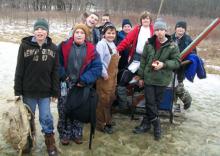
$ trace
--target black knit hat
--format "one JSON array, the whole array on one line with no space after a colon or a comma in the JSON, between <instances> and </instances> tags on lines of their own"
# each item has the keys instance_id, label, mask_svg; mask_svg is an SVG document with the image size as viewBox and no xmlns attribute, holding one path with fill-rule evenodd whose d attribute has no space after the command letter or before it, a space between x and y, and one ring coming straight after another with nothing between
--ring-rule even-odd
<instances>
[{"instance_id":1,"label":"black knit hat","mask_svg":"<svg viewBox=\"0 0 220 156\"><path fill-rule=\"evenodd\" d=\"M37 19L37 20L34 25L34 30L38 30L36 29L41 28L47 31L48 33L49 31L49 25L47 21L45 19L41 18L42 19Z\"/></svg>"},{"instance_id":2,"label":"black knit hat","mask_svg":"<svg viewBox=\"0 0 220 156\"><path fill-rule=\"evenodd\" d=\"M124 25L128 24L129 25L132 27L132 25L129 19L123 19L122 23L122 27L123 29Z\"/></svg>"},{"instance_id":3,"label":"black knit hat","mask_svg":"<svg viewBox=\"0 0 220 156\"><path fill-rule=\"evenodd\" d=\"M110 29L115 29L116 31L116 27L110 22L106 22L103 27L102 30L102 34L104 35L107 30Z\"/></svg>"},{"instance_id":4,"label":"black knit hat","mask_svg":"<svg viewBox=\"0 0 220 156\"><path fill-rule=\"evenodd\" d=\"M187 23L184 21L178 21L176 24L175 29L179 27L181 27L185 29L185 31L187 27Z\"/></svg>"}]
</instances>

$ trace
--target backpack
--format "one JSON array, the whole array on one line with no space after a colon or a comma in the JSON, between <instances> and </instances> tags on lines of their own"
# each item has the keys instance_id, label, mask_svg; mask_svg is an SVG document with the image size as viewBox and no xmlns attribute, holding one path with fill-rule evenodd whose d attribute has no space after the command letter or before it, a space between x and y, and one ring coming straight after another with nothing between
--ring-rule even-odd
<instances>
[{"instance_id":1,"label":"backpack","mask_svg":"<svg viewBox=\"0 0 220 156\"><path fill-rule=\"evenodd\" d=\"M4 138L6 142L12 146L13 148L19 152L19 155L22 155L22 152L30 150L33 145L33 140L31 133L31 125L30 123L32 116L30 109L30 108L19 99L15 101L10 103L11 105L11 107L3 113L2 117L3 119L4 128L2 128L2 133Z\"/></svg>"},{"instance_id":2,"label":"backpack","mask_svg":"<svg viewBox=\"0 0 220 156\"><path fill-rule=\"evenodd\" d=\"M96 108L98 101L98 96L95 89L90 86L82 87L73 86L70 90L68 95L67 96L67 100L64 107L65 111L65 117L67 121L67 119L74 120L78 120L81 122L86 123L90 123L90 134L89 149L91 149L92 139L94 136L96 124Z\"/></svg>"}]
</instances>

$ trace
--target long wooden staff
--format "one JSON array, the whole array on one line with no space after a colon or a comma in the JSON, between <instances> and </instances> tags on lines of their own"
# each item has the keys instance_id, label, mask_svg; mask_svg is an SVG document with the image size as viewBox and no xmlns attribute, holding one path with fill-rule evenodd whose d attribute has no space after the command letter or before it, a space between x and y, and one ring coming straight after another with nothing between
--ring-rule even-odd
<instances>
[{"instance_id":1,"label":"long wooden staff","mask_svg":"<svg viewBox=\"0 0 220 156\"><path fill-rule=\"evenodd\" d=\"M220 19L219 17L217 18L207 27L203 30L204 31L200 33L199 36L196 37L191 44L186 47L180 54L180 59L183 60L187 55L191 53L194 48L205 38L208 34L218 26L219 23L220 25Z\"/></svg>"}]
</instances>

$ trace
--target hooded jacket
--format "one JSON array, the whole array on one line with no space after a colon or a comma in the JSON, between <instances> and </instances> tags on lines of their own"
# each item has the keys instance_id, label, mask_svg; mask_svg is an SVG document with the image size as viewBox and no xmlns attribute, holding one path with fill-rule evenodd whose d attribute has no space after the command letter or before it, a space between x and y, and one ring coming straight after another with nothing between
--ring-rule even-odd
<instances>
[{"instance_id":1,"label":"hooded jacket","mask_svg":"<svg viewBox=\"0 0 220 156\"><path fill-rule=\"evenodd\" d=\"M178 68L180 65L179 54L179 50L177 46L174 42L171 41L171 37L167 35L166 36L168 39L165 43L161 45L161 47L157 52L155 48L156 35L153 36L153 37L148 40L148 44L145 45L141 59L141 62L140 67L138 71L138 75L143 79L144 79L145 84L150 85L163 86L167 86L171 82L173 70ZM154 60L158 60L164 63L164 67L161 69L157 71L152 68L152 63Z\"/></svg>"},{"instance_id":2,"label":"hooded jacket","mask_svg":"<svg viewBox=\"0 0 220 156\"><path fill-rule=\"evenodd\" d=\"M99 54L95 51L95 48L93 44L87 41L86 42L86 46L87 50L85 58L83 61L83 64L81 68L80 69L80 75L77 81L84 85L90 85L94 83L101 75L102 69L102 65ZM72 46L73 41L73 37L72 37L66 41L62 42L58 49L59 49L59 54L60 68L59 70L60 78L63 79L68 76L66 73L67 66L70 50Z\"/></svg>"},{"instance_id":3,"label":"hooded jacket","mask_svg":"<svg viewBox=\"0 0 220 156\"><path fill-rule=\"evenodd\" d=\"M59 89L58 65L57 45L53 44L51 38L47 37L45 43L40 47L37 42L33 41L33 36L29 36L22 39L18 54L17 61L15 76L15 83L14 87L15 95L18 96L22 95L28 97L35 98L54 97L58 97Z\"/></svg>"}]
</instances>

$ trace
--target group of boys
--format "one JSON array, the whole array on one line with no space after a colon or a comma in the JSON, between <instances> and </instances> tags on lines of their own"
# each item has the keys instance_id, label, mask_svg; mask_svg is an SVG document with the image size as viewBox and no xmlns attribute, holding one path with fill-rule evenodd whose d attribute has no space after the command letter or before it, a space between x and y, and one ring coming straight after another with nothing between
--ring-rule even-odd
<instances>
[{"instance_id":1,"label":"group of boys","mask_svg":"<svg viewBox=\"0 0 220 156\"><path fill-rule=\"evenodd\" d=\"M53 121L52 115L50 109L51 96L57 98L59 95L59 77L57 72L58 66L58 59L56 47L49 36L49 27L48 22L44 19L38 19L34 25L34 36L30 36L23 39L19 49L17 66L15 76L15 84L14 88L16 96L23 96L23 101L30 106L34 113L37 105L38 105L40 113L39 117L42 128L42 132L45 133L45 143L47 147L48 153L51 156L58 155L56 146L55 145ZM144 51L140 63L140 68L137 73L140 76L139 85L145 88L146 110L146 114L140 125L133 130L134 133L142 133L147 132L151 127L152 123L154 127L154 135L156 140L159 140L161 135L160 123L158 113L157 105L162 99L165 87L171 81L172 70L179 68L180 64L179 57L179 50L181 51L189 45L192 41L190 37L186 34L186 22L183 21L177 22L175 29L177 31L172 35L172 39L178 44L178 47L172 42L171 37L167 35L167 27L166 22L162 20L159 20L154 22L154 29L155 35L149 39L148 44L144 47ZM188 92L183 87L184 74L184 69L181 68L178 72L178 80L179 84L177 88L177 95L184 103L184 108L187 109L190 107L192 99ZM127 67L128 63L128 55L129 51L121 54L122 56L122 61L118 68L122 69ZM131 29L132 25L129 19L124 19L122 22L122 29L128 33ZM102 25L95 29L101 31L105 23L110 21L109 13L102 16ZM95 27L98 22L91 17L87 23L89 27ZM45 53L45 49L51 52L49 53ZM95 13L94 18L98 17ZM90 37L94 40L95 36ZM33 55L33 58L28 56Z\"/></svg>"}]
</instances>

